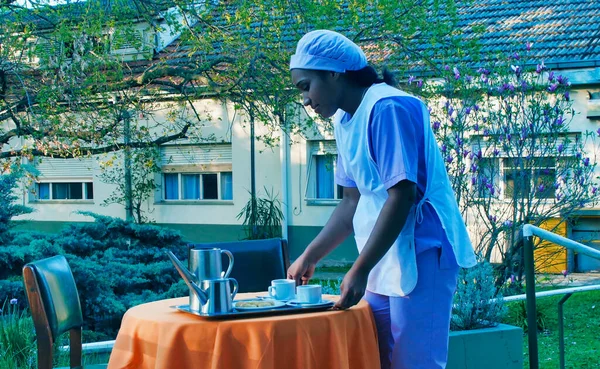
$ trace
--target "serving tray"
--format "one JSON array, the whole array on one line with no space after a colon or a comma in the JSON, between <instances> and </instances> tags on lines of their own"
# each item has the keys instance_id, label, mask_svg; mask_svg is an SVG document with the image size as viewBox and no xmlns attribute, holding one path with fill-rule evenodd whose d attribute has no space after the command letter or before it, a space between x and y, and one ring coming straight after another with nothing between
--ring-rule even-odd
<instances>
[{"instance_id":1,"label":"serving tray","mask_svg":"<svg viewBox=\"0 0 600 369\"><path fill-rule=\"evenodd\" d=\"M281 315L313 312L330 310L334 305L334 301L329 301L329 303L327 304L315 306L293 306L287 305L283 306L258 310L237 310L234 308L230 313L206 313L190 310L189 304L171 306L171 308L187 313L209 319L230 319L249 318L263 316ZM247 299L251 301L256 299ZM243 300L235 300L238 301L245 301Z\"/></svg>"}]
</instances>

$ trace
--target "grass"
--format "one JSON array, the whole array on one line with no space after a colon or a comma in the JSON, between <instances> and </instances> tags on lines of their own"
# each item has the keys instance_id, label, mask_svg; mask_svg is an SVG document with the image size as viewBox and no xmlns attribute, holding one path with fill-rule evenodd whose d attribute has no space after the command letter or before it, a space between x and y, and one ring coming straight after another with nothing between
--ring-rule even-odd
<instances>
[{"instance_id":1,"label":"grass","mask_svg":"<svg viewBox=\"0 0 600 369\"><path fill-rule=\"evenodd\" d=\"M600 369L600 291L590 291L575 294L570 297L563 306L564 316L565 367L571 369ZM537 299L538 321L538 326L543 329L538 335L538 353L540 369L554 369L559 368L558 315L558 302L563 295ZM520 303L508 303L509 313L504 322L523 327L525 318ZM524 334L524 368L529 368L528 342L527 335Z\"/></svg>"},{"instance_id":2,"label":"grass","mask_svg":"<svg viewBox=\"0 0 600 369\"><path fill-rule=\"evenodd\" d=\"M33 322L27 310L20 311L16 305L4 303L0 312L0 369L32 369L37 368L37 347L35 342L35 338ZM54 366L60 367L69 366L69 352L59 350L58 347L68 344L68 332L58 338L54 351ZM107 363L110 353L92 353L88 354L84 353L82 358L83 364L96 364Z\"/></svg>"}]
</instances>

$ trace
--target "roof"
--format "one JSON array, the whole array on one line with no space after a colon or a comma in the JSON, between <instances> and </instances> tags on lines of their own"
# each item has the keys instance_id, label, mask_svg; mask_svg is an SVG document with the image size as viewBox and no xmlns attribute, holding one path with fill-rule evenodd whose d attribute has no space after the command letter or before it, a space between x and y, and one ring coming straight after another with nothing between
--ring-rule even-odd
<instances>
[{"instance_id":1,"label":"roof","mask_svg":"<svg viewBox=\"0 0 600 369\"><path fill-rule=\"evenodd\" d=\"M542 61L549 67L555 69L565 69L591 67L600 67L600 0L558 0L548 1L496 0L457 1L458 25L462 32L461 39L467 42L477 38L481 49L476 58L471 54L457 59L435 60L438 65L458 62L476 65L515 53L526 55L534 64ZM176 42L156 57L166 57L170 64L178 64L191 56L184 44ZM303 33L296 29L287 29L280 31L279 40L283 52L292 55L296 42ZM371 47L368 42L359 42L368 54L378 52L380 58L393 65L396 60L403 60L404 55L390 55L389 48ZM412 48L425 55L432 47L429 42L417 36L411 39ZM213 55L203 55L204 59L226 54L235 50L218 51L220 46L216 44ZM249 38L256 39L257 33L250 29L245 31ZM413 69L423 71L418 62ZM217 16L213 21L220 22ZM374 60L374 54L369 59ZM445 47L441 45L434 47Z\"/></svg>"},{"instance_id":2,"label":"roof","mask_svg":"<svg viewBox=\"0 0 600 369\"><path fill-rule=\"evenodd\" d=\"M458 8L459 16L459 25L467 38L475 36L469 31L476 25L484 26L484 31L479 37L483 53L509 53L526 49L527 43L531 43L530 55L535 59L543 60L547 66L554 63L555 67L582 66L600 66L600 0L558 0L546 1L498 0L479 0L470 5L463 5Z\"/></svg>"},{"instance_id":3,"label":"roof","mask_svg":"<svg viewBox=\"0 0 600 369\"><path fill-rule=\"evenodd\" d=\"M102 11L105 16L116 16L121 15L125 17L130 17L143 14L148 15L155 15L162 11L167 10L171 5L170 0L161 0L152 2L131 0L100 0L96 1L77 0L64 4L60 4L52 6L44 6L37 8L18 8L8 11L0 15L0 21L16 21L26 24L33 24L38 30L51 29L62 20L66 19L76 21L81 19L87 16L91 13Z\"/></svg>"}]
</instances>

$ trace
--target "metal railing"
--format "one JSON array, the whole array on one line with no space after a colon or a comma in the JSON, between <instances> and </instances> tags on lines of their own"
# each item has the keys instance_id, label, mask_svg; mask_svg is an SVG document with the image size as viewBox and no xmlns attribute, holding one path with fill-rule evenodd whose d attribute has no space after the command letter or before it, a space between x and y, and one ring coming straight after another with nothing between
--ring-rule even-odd
<instances>
[{"instance_id":1,"label":"metal railing","mask_svg":"<svg viewBox=\"0 0 600 369\"><path fill-rule=\"evenodd\" d=\"M599 289L598 286L590 286L578 288L574 288L552 291L540 292L536 294L535 289L535 275L533 235L577 252L581 254L595 258L600 260L600 251L564 237L531 225L524 225L522 230L524 239L524 255L526 286L526 307L528 328L529 357L530 369L539 369L538 345L537 336L537 324L536 297L562 294L566 294L559 302L558 310L559 314L559 335L560 361L561 369L565 367L564 358L564 337L563 310L562 306L573 293L588 290ZM508 301L510 297L504 299Z\"/></svg>"}]
</instances>

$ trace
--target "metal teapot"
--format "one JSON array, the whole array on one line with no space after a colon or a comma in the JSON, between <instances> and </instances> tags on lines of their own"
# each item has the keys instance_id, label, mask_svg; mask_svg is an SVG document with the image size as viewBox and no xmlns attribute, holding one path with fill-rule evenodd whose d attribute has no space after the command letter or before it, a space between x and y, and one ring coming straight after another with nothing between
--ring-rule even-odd
<instances>
[{"instance_id":1,"label":"metal teapot","mask_svg":"<svg viewBox=\"0 0 600 369\"><path fill-rule=\"evenodd\" d=\"M173 263L175 267L190 289L190 301L194 301L198 303L190 304L190 310L197 311L208 314L223 313L227 313L233 311L232 302L238 290L238 282L232 278L223 278L203 280L199 282L200 286L195 282L196 276L188 270L172 252L167 251L167 254ZM230 284L233 284L233 292L231 289Z\"/></svg>"}]
</instances>

